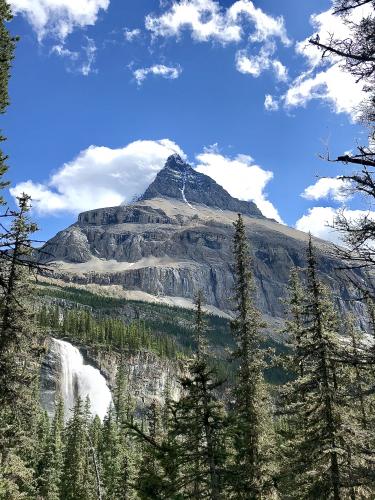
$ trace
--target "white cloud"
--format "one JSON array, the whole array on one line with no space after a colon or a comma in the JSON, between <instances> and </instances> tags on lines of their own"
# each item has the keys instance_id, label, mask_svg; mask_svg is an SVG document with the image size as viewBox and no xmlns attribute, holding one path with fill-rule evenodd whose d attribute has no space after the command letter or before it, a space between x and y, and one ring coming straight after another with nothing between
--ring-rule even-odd
<instances>
[{"instance_id":1,"label":"white cloud","mask_svg":"<svg viewBox=\"0 0 375 500\"><path fill-rule=\"evenodd\" d=\"M338 233L329 226L333 224L334 219L336 215L336 210L331 207L313 207L297 221L295 227L297 229L307 233L310 232L315 236L339 244L340 240Z\"/></svg>"},{"instance_id":2,"label":"white cloud","mask_svg":"<svg viewBox=\"0 0 375 500\"><path fill-rule=\"evenodd\" d=\"M159 76L166 79L177 79L181 75L182 71L181 67L177 66L173 67L166 66L162 64L159 64L144 68L140 68L134 71L133 70L133 75L138 84L140 86L149 75Z\"/></svg>"},{"instance_id":3,"label":"white cloud","mask_svg":"<svg viewBox=\"0 0 375 500\"><path fill-rule=\"evenodd\" d=\"M311 74L310 72L304 73L294 80L284 97L284 103L287 108L302 106L306 106L308 102L314 99L319 99L327 102L332 105L333 110L337 113L345 112L355 118L358 106L364 98L364 94L361 86L356 82L354 77L341 69L338 63L337 63L325 70Z\"/></svg>"},{"instance_id":4,"label":"white cloud","mask_svg":"<svg viewBox=\"0 0 375 500\"><path fill-rule=\"evenodd\" d=\"M288 37L284 23L284 19L280 17L275 18L265 13L259 8L255 7L252 1L248 0L238 0L229 8L227 14L228 18L237 23L241 17L246 19L247 18L255 25L255 31L251 34L250 39L253 41L263 42L271 38L278 38L286 45L290 45L291 42Z\"/></svg>"},{"instance_id":5,"label":"white cloud","mask_svg":"<svg viewBox=\"0 0 375 500\"><path fill-rule=\"evenodd\" d=\"M190 29L192 38L201 42L210 41L217 41L223 44L242 41L245 21L250 22L254 29L250 36L251 41L263 42L271 38L278 38L285 44L290 44L282 17L275 18L263 12L260 8L256 8L251 0L239 0L226 10L221 7L220 3L214 0L182 0L178 2L174 1L167 11L160 16L148 15L145 20L146 28L155 36L165 37L180 36L184 29Z\"/></svg>"},{"instance_id":6,"label":"white cloud","mask_svg":"<svg viewBox=\"0 0 375 500\"><path fill-rule=\"evenodd\" d=\"M54 213L63 211L75 213L96 208L119 205L123 202L130 202L134 196L141 194L153 180L159 170L163 167L168 156L176 152L184 156L180 147L170 140L165 139L158 141L136 141L120 149L112 149L105 147L90 146L70 162L63 165L45 184L35 183L30 180L18 184L10 190L14 198L24 192L31 196L34 209L41 214Z\"/></svg>"},{"instance_id":7,"label":"white cloud","mask_svg":"<svg viewBox=\"0 0 375 500\"><path fill-rule=\"evenodd\" d=\"M350 33L350 31L346 25L342 21L340 17L333 14L333 9L329 9L318 14L312 14L310 18L310 23L313 27L315 31L314 34L303 40L297 43L295 48L297 53L305 57L310 67L313 68L322 64L321 50L319 50L309 42L310 38L318 35L321 41L325 40L334 33L337 38L346 38Z\"/></svg>"},{"instance_id":8,"label":"white cloud","mask_svg":"<svg viewBox=\"0 0 375 500\"><path fill-rule=\"evenodd\" d=\"M337 177L338 178L321 178L314 184L307 187L304 191L301 196L307 199L312 200L317 200L330 197L336 201L341 202L347 200L349 196L350 182L341 179Z\"/></svg>"},{"instance_id":9,"label":"white cloud","mask_svg":"<svg viewBox=\"0 0 375 500\"><path fill-rule=\"evenodd\" d=\"M267 198L265 191L264 191L268 183L273 177L273 172L264 170L260 166L253 164L253 160L250 156L244 155L239 155L233 159L224 156L215 152L205 152L197 156L198 163L196 169L212 178L229 192L233 196L240 199L254 201L258 207L266 217L273 218L281 222L281 218L277 210Z\"/></svg>"},{"instance_id":10,"label":"white cloud","mask_svg":"<svg viewBox=\"0 0 375 500\"><path fill-rule=\"evenodd\" d=\"M358 106L365 97L361 83L357 83L355 78L341 68L342 62L340 58L335 56L322 60L321 51L309 43L309 39L318 35L321 41L329 40L332 35L339 39L344 39L350 35L350 28L340 17L333 14L334 10L330 9L321 13L312 15L310 21L316 32L309 37L297 43L295 47L296 53L304 57L307 65L307 70L298 76L292 83L283 98L284 103L287 108L306 106L311 100L318 99L329 103L335 113L347 113L352 119L356 118ZM370 12L371 7L365 6L353 10L347 20L357 23L362 17Z\"/></svg>"},{"instance_id":11,"label":"white cloud","mask_svg":"<svg viewBox=\"0 0 375 500\"><path fill-rule=\"evenodd\" d=\"M124 30L124 36L126 40L126 41L131 42L133 41L140 36L141 32L141 30L139 29L135 29L131 30L126 28Z\"/></svg>"},{"instance_id":12,"label":"white cloud","mask_svg":"<svg viewBox=\"0 0 375 500\"><path fill-rule=\"evenodd\" d=\"M86 77L94 71L94 66L96 58L97 47L93 39L85 36L86 44L82 46L80 52L69 50L63 43L54 45L50 52L68 60L67 69L70 72L77 72Z\"/></svg>"},{"instance_id":13,"label":"white cloud","mask_svg":"<svg viewBox=\"0 0 375 500\"><path fill-rule=\"evenodd\" d=\"M286 81L288 77L288 72L285 66L278 60L272 57L276 50L276 39L286 46L291 44L286 31L283 17L273 17L267 14L250 0L238 0L226 9L216 0L175 0L161 5L168 5L167 9L159 16L150 14L146 16L145 23L146 29L150 31L153 37L180 37L184 31L189 31L193 39L200 42L217 42L223 45L245 41L249 44L258 44L257 54L252 54L246 49L239 50L236 55L236 67L239 72L257 77L265 70L272 69L278 81Z\"/></svg>"},{"instance_id":14,"label":"white cloud","mask_svg":"<svg viewBox=\"0 0 375 500\"><path fill-rule=\"evenodd\" d=\"M236 55L236 67L238 71L244 74L249 74L257 78L263 71L270 69L274 70L276 78L280 81L286 81L288 77L288 73L286 67L279 61L272 58L276 48L275 44L268 42L260 48L259 53L255 55L249 55L248 51L244 50L239 50Z\"/></svg>"},{"instance_id":15,"label":"white cloud","mask_svg":"<svg viewBox=\"0 0 375 500\"><path fill-rule=\"evenodd\" d=\"M266 94L265 97L264 106L267 111L277 111L279 108L279 104L277 100L276 101L272 95Z\"/></svg>"},{"instance_id":16,"label":"white cloud","mask_svg":"<svg viewBox=\"0 0 375 500\"><path fill-rule=\"evenodd\" d=\"M273 69L275 73L277 80L285 82L288 78L288 71L286 67L278 60L272 60L271 63Z\"/></svg>"},{"instance_id":17,"label":"white cloud","mask_svg":"<svg viewBox=\"0 0 375 500\"><path fill-rule=\"evenodd\" d=\"M307 214L303 215L296 223L295 227L300 230L306 232L310 232L315 236L334 243L337 244L343 244L339 232L335 230L331 227L340 209L335 209L331 207L315 207L308 210ZM363 217L366 216L375 221L375 212L371 212L358 210L351 210L345 209L343 213L348 220L354 221Z\"/></svg>"},{"instance_id":18,"label":"white cloud","mask_svg":"<svg viewBox=\"0 0 375 500\"><path fill-rule=\"evenodd\" d=\"M37 35L40 42L48 35L56 37L63 41L77 27L82 28L96 23L100 10L107 10L111 0L9 0L9 2L14 14L22 14L32 26Z\"/></svg>"},{"instance_id":19,"label":"white cloud","mask_svg":"<svg viewBox=\"0 0 375 500\"><path fill-rule=\"evenodd\" d=\"M76 61L79 57L79 52L75 51L72 51L64 46L63 44L57 44L59 45L54 45L51 50L51 53L55 54L61 57L64 57L73 61Z\"/></svg>"},{"instance_id":20,"label":"white cloud","mask_svg":"<svg viewBox=\"0 0 375 500\"><path fill-rule=\"evenodd\" d=\"M194 39L200 41L216 40L224 43L233 42L237 42L241 40L241 26L232 23L228 23L218 3L212 0L181 0L183 1L173 3L169 10L159 17L151 15L148 15L145 20L146 28L156 36L166 37L175 36L179 36L184 28L189 28Z\"/></svg>"},{"instance_id":21,"label":"white cloud","mask_svg":"<svg viewBox=\"0 0 375 500\"><path fill-rule=\"evenodd\" d=\"M90 39L91 38L86 37L87 43L85 47L83 48L86 56L86 58L85 62L81 65L80 70L80 71L84 76L88 76L92 71L93 73L93 66L95 62L96 58L97 47L96 46L94 40Z\"/></svg>"}]
</instances>

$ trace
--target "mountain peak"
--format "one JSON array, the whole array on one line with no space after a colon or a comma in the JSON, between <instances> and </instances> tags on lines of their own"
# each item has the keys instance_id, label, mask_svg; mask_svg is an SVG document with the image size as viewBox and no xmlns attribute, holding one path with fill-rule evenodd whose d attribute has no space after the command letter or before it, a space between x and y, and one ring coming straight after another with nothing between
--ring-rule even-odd
<instances>
[{"instance_id":1,"label":"mountain peak","mask_svg":"<svg viewBox=\"0 0 375 500\"><path fill-rule=\"evenodd\" d=\"M167 169L179 172L182 171L184 172L187 168L191 168L181 157L179 154L175 153L167 158L166 163L163 169Z\"/></svg>"},{"instance_id":2,"label":"mountain peak","mask_svg":"<svg viewBox=\"0 0 375 500\"><path fill-rule=\"evenodd\" d=\"M188 205L195 203L204 205L222 210L228 210L259 218L265 218L253 202L242 201L234 198L211 178L195 170L177 154L173 154L168 158L164 167L157 175L154 181L147 189L140 200L146 200L154 198L172 198L184 201Z\"/></svg>"}]
</instances>

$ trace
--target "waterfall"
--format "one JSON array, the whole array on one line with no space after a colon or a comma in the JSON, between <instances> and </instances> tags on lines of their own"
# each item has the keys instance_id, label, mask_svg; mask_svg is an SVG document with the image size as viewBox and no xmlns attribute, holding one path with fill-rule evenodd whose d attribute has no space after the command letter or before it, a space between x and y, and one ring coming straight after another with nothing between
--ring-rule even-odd
<instances>
[{"instance_id":1,"label":"waterfall","mask_svg":"<svg viewBox=\"0 0 375 500\"><path fill-rule=\"evenodd\" d=\"M58 357L60 362L60 385L61 395L63 399L66 418L70 416L76 400L78 396L85 400L88 396L90 403L91 414L98 415L102 422L112 401L111 393L105 379L99 370L90 365L84 363L82 355L78 349L68 342L56 339L52 339L53 344L52 348Z\"/></svg>"}]
</instances>

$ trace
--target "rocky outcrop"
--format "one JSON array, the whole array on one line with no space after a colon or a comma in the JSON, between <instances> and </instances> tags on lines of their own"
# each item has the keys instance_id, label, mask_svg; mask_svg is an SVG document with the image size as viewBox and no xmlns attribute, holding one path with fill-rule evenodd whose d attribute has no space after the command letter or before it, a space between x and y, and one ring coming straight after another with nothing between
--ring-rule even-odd
<instances>
[{"instance_id":1,"label":"rocky outcrop","mask_svg":"<svg viewBox=\"0 0 375 500\"><path fill-rule=\"evenodd\" d=\"M42 407L47 411L48 415L52 416L55 410L56 394L60 391L61 373L62 368L60 359L57 352L53 347L53 343L49 340L47 340L46 351L46 355L45 355L41 365L40 376L40 394Z\"/></svg>"},{"instance_id":2,"label":"rocky outcrop","mask_svg":"<svg viewBox=\"0 0 375 500\"><path fill-rule=\"evenodd\" d=\"M166 197L178 199L182 199L188 203L195 203L223 210L227 210L237 212L259 218L263 218L262 213L253 202L240 201L232 197L210 177L195 171L192 167L182 160L180 156L176 154L169 157L164 168L158 174L156 178L140 199L145 200L161 197Z\"/></svg>"},{"instance_id":3,"label":"rocky outcrop","mask_svg":"<svg viewBox=\"0 0 375 500\"><path fill-rule=\"evenodd\" d=\"M148 407L155 398L160 402L164 401L167 391L172 399L178 399L181 389L177 377L183 373L183 367L177 362L162 358L149 351L125 351L121 354L114 352L107 352L81 346L81 352L86 359L100 370L107 379L110 387L115 387L116 375L120 365L124 366L128 379L128 389L130 394L135 398L138 408Z\"/></svg>"},{"instance_id":4,"label":"rocky outcrop","mask_svg":"<svg viewBox=\"0 0 375 500\"><path fill-rule=\"evenodd\" d=\"M151 352L145 351L139 351L135 352L125 351L121 355L115 351L107 352L81 345L77 345L86 363L98 369L106 379L109 387L113 389L115 385L116 375L120 365L124 366L128 379L128 386L129 392L135 400L138 410L148 407L153 400L164 401L167 391L172 399L178 399L180 392L180 385L177 377L182 374L182 366L177 362L161 358ZM40 384L41 404L51 417L54 413L56 395L61 389L61 360L53 342L49 340L46 347L46 354L41 365Z\"/></svg>"},{"instance_id":5,"label":"rocky outcrop","mask_svg":"<svg viewBox=\"0 0 375 500\"><path fill-rule=\"evenodd\" d=\"M251 204L234 199L211 179L196 172L178 157L173 155L140 200L131 205L94 210L80 214L77 223L58 234L44 246L40 257L42 261L56 264L53 275L66 281L84 284L119 285L130 291L142 291L157 297L179 297L192 300L199 289L203 291L207 303L229 313L233 307L232 298L233 279L232 266L232 249L233 223L239 211L243 214L251 246L256 283L258 305L266 316L280 319L283 315L283 302L290 271L293 266L304 267L307 235L303 233L263 217L257 208ZM353 284L364 279L359 271L351 271L346 274L338 270L343 265L335 258L333 246L315 238L315 243L321 276L330 286L342 311L362 307L348 301L353 291Z\"/></svg>"}]
</instances>

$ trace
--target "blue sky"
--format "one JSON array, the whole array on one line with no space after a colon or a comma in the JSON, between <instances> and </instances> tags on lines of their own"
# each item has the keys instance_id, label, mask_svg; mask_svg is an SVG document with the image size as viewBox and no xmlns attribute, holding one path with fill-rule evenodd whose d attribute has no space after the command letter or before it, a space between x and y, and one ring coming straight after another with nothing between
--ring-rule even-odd
<instances>
[{"instance_id":1,"label":"blue sky","mask_svg":"<svg viewBox=\"0 0 375 500\"><path fill-rule=\"evenodd\" d=\"M11 24L12 33L20 35L10 83L11 105L2 122L7 137L6 150L10 157L12 194L28 191L34 199L33 215L41 227L40 238L46 239L73 222L80 211L130 200L148 185L171 152L178 151L201 171L210 175L237 197L254 200L268 216L324 237L332 237L324 224L343 202L341 184L335 179L318 181L317 176L335 176L342 172L342 165L329 164L317 157L328 150L332 156L352 149L357 140L364 142L364 131L354 123L355 107L363 97L361 90L341 69L336 60L322 64L316 51L304 41L316 31L323 37L331 30L345 34L345 28L329 12L331 0L253 0L220 1L208 0L160 1L154 0L57 0L10 0L16 15ZM353 200L351 210L359 208Z\"/></svg>"}]
</instances>

